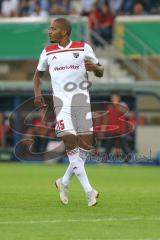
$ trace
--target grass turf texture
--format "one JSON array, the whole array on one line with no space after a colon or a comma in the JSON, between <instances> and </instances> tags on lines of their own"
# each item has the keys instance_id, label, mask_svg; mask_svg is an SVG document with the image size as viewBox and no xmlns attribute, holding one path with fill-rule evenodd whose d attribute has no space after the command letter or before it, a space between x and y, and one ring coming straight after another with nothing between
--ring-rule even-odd
<instances>
[{"instance_id":1,"label":"grass turf texture","mask_svg":"<svg viewBox=\"0 0 160 240\"><path fill-rule=\"evenodd\" d=\"M69 201L69 205L65 206L60 203L57 191L52 183L65 172L66 166L62 165L3 164L0 164L0 239L5 240L98 240L160 240L160 168L152 167L111 166L101 165L87 166L87 171L92 184L101 194L99 199L99 203L96 207L88 208L85 195L77 179L74 177L70 187Z\"/></svg>"}]
</instances>

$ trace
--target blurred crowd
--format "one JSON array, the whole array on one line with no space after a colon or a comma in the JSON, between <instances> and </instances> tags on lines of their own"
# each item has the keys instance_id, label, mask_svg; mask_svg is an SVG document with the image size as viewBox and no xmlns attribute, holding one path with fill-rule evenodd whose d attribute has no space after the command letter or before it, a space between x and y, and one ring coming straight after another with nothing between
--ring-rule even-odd
<instances>
[{"instance_id":1,"label":"blurred crowd","mask_svg":"<svg viewBox=\"0 0 160 240\"><path fill-rule=\"evenodd\" d=\"M121 15L135 15L160 14L160 0L71 0L11 0L0 0L0 17L45 17L61 15L71 15L84 16L88 17L89 24L92 31L92 38L93 44L97 46L99 45L101 46L100 42L97 38L96 35L100 36L103 42L103 40L109 43L112 41L112 31L115 17Z\"/></svg>"},{"instance_id":2,"label":"blurred crowd","mask_svg":"<svg viewBox=\"0 0 160 240\"><path fill-rule=\"evenodd\" d=\"M70 15L75 14L85 16L89 16L91 23L91 27L95 27L100 20L104 26L105 18L109 16L110 24L112 23L110 16L124 15L129 14L135 14L137 15L153 13L159 13L160 0L71 0L13 0L0 0L0 13L1 17L15 17L38 16L45 17L51 15Z\"/></svg>"}]
</instances>

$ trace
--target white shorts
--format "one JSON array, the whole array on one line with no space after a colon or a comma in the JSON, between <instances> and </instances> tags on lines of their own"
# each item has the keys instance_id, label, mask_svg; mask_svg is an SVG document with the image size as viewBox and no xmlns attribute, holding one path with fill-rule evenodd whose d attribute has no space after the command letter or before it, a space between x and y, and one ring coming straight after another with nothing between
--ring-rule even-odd
<instances>
[{"instance_id":1,"label":"white shorts","mask_svg":"<svg viewBox=\"0 0 160 240\"><path fill-rule=\"evenodd\" d=\"M86 105L88 106L73 106L75 107L67 106L61 108L59 107L55 107L56 118L57 122L55 128L56 133L58 137L65 135L73 134L74 135L91 134L93 131L93 126L91 110L90 104Z\"/></svg>"}]
</instances>

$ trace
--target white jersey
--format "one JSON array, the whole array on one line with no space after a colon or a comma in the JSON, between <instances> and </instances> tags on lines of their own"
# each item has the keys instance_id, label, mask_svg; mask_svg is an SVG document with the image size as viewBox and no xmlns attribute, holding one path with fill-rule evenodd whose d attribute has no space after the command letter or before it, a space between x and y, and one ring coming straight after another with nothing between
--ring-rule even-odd
<instances>
[{"instance_id":1,"label":"white jersey","mask_svg":"<svg viewBox=\"0 0 160 240\"><path fill-rule=\"evenodd\" d=\"M54 97L58 98L63 102L63 106L73 105L72 100L75 95L80 94L78 95L84 94L89 97L88 89L86 84L88 80L84 60L90 60L97 65L98 61L95 55L91 46L86 43L82 42L71 42L65 48L57 44L46 47L42 52L39 61L38 68L37 66L38 71L45 71L49 68ZM55 100L54 103L56 105Z\"/></svg>"}]
</instances>

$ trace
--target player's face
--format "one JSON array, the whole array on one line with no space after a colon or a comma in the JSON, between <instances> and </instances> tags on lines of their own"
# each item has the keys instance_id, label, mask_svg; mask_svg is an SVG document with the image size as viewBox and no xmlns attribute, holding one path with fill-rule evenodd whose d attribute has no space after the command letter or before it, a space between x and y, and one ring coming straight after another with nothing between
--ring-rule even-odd
<instances>
[{"instance_id":1,"label":"player's face","mask_svg":"<svg viewBox=\"0 0 160 240\"><path fill-rule=\"evenodd\" d=\"M63 38L63 30L61 28L59 23L55 21L55 22L52 23L48 32L50 42L59 43Z\"/></svg>"}]
</instances>

